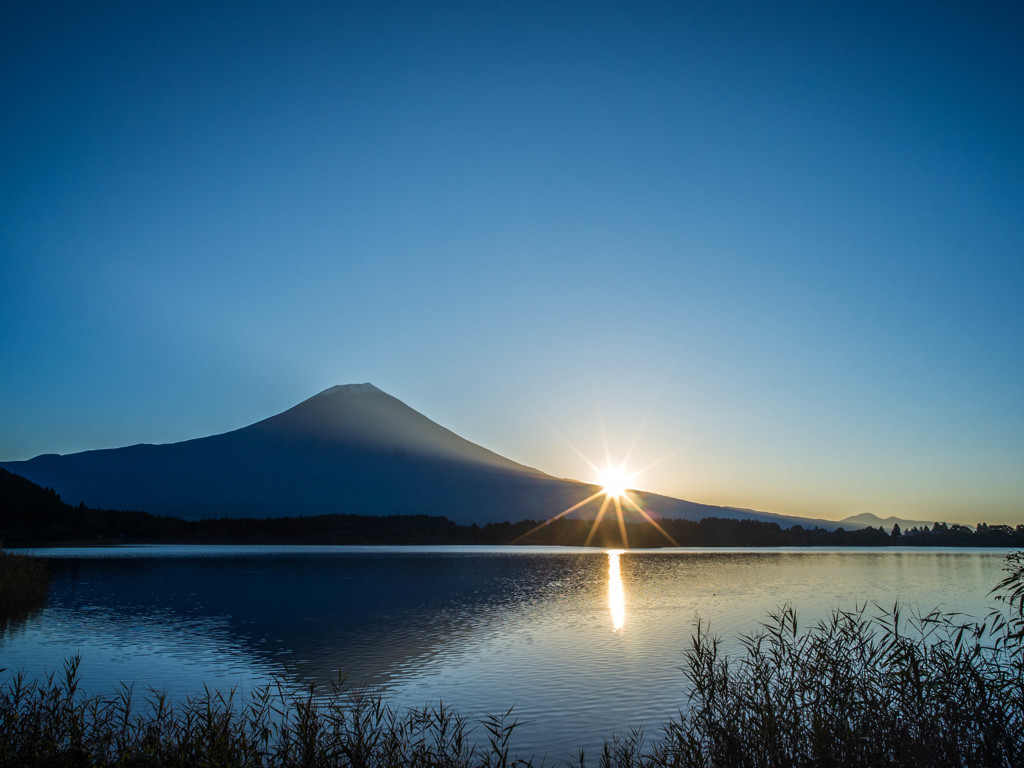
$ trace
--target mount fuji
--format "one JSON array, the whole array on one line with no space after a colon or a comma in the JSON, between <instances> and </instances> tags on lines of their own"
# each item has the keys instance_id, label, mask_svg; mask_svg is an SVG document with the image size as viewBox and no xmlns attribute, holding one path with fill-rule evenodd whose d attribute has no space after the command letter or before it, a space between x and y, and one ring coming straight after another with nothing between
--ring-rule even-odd
<instances>
[{"instance_id":1,"label":"mount fuji","mask_svg":"<svg viewBox=\"0 0 1024 768\"><path fill-rule=\"evenodd\" d=\"M63 455L45 454L26 461L2 462L1 466L40 485L54 488L66 502L97 508L138 510L188 519L232 517L274 517L344 513L368 515L442 515L461 524L548 519L600 490L595 486L554 477L511 460L458 436L369 383L334 386L275 416L227 433L169 444L143 444ZM654 516L695 520L707 517L735 518L835 528L838 523L691 502L643 492L631 492L641 505Z\"/></svg>"}]
</instances>

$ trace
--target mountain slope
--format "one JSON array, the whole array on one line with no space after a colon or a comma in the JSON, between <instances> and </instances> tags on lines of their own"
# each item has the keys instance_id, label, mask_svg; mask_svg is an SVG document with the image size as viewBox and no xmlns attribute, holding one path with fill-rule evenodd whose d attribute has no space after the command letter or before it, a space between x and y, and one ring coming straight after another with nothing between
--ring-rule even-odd
<instances>
[{"instance_id":1,"label":"mountain slope","mask_svg":"<svg viewBox=\"0 0 1024 768\"><path fill-rule=\"evenodd\" d=\"M381 515L438 514L463 524L550 518L599 490L595 486L553 478L465 440L370 384L334 386L282 413L243 428L217 435L164 445L145 444L64 455L46 454L24 462L5 462L0 466L58 492L69 503L112 509L133 509L190 519L213 517L269 517L339 513ZM648 493L636 493L643 506L657 516L697 520L710 516L751 519L834 528L837 524L694 503Z\"/></svg>"}]
</instances>

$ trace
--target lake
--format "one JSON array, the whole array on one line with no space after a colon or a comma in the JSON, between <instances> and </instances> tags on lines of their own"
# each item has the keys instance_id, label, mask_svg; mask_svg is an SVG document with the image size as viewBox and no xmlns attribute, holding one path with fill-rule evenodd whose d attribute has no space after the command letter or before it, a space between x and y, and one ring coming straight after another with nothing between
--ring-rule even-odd
<instances>
[{"instance_id":1,"label":"lake","mask_svg":"<svg viewBox=\"0 0 1024 768\"><path fill-rule=\"evenodd\" d=\"M785 603L796 607L805 626L836 608L895 603L982 615L995 605L987 593L1000 579L1006 550L855 549L827 550L676 549L616 551L551 547L426 547L155 546L32 550L50 561L52 584L47 607L0 636L0 678L20 669L35 677L60 668L72 654L80 654L82 686L87 692L109 694L119 682L165 690L178 697L212 688L245 690L277 678L323 683L343 675L347 685L373 685L402 707L442 701L473 717L513 709L520 722L514 741L523 756L547 755L549 763L639 724L653 732L686 703L682 656L698 616L734 648L739 634L756 630L768 611Z\"/></svg>"}]
</instances>

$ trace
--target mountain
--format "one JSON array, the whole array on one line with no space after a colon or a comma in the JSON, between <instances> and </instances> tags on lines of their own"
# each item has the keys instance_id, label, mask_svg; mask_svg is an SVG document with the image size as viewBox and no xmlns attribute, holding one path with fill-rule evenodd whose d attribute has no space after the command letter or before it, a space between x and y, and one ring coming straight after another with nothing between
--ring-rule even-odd
<instances>
[{"instance_id":1,"label":"mountain","mask_svg":"<svg viewBox=\"0 0 1024 768\"><path fill-rule=\"evenodd\" d=\"M871 513L862 513L842 519L839 524L849 529L856 527L881 527L890 532L894 524L898 524L903 532L914 528L931 528L937 520L931 522L907 519L890 516L886 518L881 518ZM965 526L973 530L975 526Z\"/></svg>"},{"instance_id":2,"label":"mountain","mask_svg":"<svg viewBox=\"0 0 1024 768\"><path fill-rule=\"evenodd\" d=\"M3 462L1 466L44 487L53 488L67 502L108 509L132 509L190 519L229 517L270 517L340 513L371 515L439 514L463 524L550 518L599 490L596 486L552 477L487 450L442 427L395 398L368 383L332 387L282 413L231 432L170 444L144 444L64 455L46 454L27 461ZM832 529L840 524L696 503L638 491L634 495L653 516L698 520L707 517L751 519ZM594 502L585 511L597 511Z\"/></svg>"}]
</instances>

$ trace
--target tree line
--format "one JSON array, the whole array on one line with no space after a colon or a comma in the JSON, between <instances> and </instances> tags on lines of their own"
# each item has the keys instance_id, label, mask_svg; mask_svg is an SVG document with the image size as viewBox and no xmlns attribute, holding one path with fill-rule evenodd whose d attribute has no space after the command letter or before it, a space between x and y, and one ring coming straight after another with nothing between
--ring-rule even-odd
<instances>
[{"instance_id":1,"label":"tree line","mask_svg":"<svg viewBox=\"0 0 1024 768\"><path fill-rule=\"evenodd\" d=\"M617 520L607 519L595 526L591 520L561 518L550 523L536 520L466 525L456 523L443 516L413 515L375 516L347 514L270 518L231 518L188 520L136 511L104 510L66 504L57 493L0 468L0 541L10 546L61 544L113 543L386 544L520 544L612 547L715 546L944 546L1024 547L1024 526L979 524L974 530L966 526L937 523L930 528L890 529L829 530L796 526L785 528L774 522L713 518L696 521L666 519L657 521L661 530L647 522L627 522L621 527Z\"/></svg>"}]
</instances>

